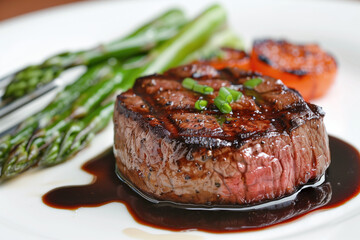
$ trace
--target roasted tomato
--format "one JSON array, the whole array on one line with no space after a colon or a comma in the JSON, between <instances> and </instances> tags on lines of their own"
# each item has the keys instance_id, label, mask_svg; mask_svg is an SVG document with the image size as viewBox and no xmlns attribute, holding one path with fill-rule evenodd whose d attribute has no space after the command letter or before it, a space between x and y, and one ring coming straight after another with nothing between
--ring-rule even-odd
<instances>
[{"instance_id":1,"label":"roasted tomato","mask_svg":"<svg viewBox=\"0 0 360 240\"><path fill-rule=\"evenodd\" d=\"M312 44L302 45L298 45L282 40L278 40L278 41L266 39L267 40L256 40L254 43L251 58L251 66L252 70L257 71L265 75L280 79L289 87L293 88L299 91L306 101L323 96L328 90L334 81L337 70L337 65L335 59L330 55L321 49L318 45Z\"/></svg>"},{"instance_id":2,"label":"roasted tomato","mask_svg":"<svg viewBox=\"0 0 360 240\"><path fill-rule=\"evenodd\" d=\"M212 66L217 69L222 69L226 67L236 67L245 70L250 70L250 57L244 51L231 48L222 48L221 51L221 55L213 57L212 58L208 60L202 60L194 62L196 63L203 63L208 64Z\"/></svg>"}]
</instances>

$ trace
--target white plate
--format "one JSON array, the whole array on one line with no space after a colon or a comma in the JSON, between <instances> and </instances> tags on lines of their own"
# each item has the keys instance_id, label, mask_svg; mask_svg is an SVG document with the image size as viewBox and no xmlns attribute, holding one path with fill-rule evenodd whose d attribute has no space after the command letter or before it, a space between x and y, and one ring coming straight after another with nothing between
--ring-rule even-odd
<instances>
[{"instance_id":1,"label":"white plate","mask_svg":"<svg viewBox=\"0 0 360 240\"><path fill-rule=\"evenodd\" d=\"M260 231L234 234L212 234L194 231L178 233L150 228L136 223L122 204L114 203L96 208L82 208L76 211L61 210L50 208L42 203L41 196L48 191L59 186L89 183L92 177L80 170L80 165L112 144L112 126L96 138L88 149L77 155L75 159L59 166L43 171L32 171L6 184L0 186L0 239L195 239L302 239L306 237L325 239L358 239L360 218L360 196L337 208L313 213L293 222ZM249 42L256 37L284 37L296 41L317 42L336 56L340 65L337 81L327 96L317 101L327 113L325 122L329 133L342 138L360 149L359 105L360 77L360 4L355 2L325 1L257 1L223 1L223 5L227 8L231 26ZM212 1L195 1L177 1L87 2L69 5L40 12L17 18L0 23L0 76L31 63L35 63L52 54L64 50L85 48L114 38L125 33L141 22L145 21L168 7L176 5L183 7L191 16L199 12Z\"/></svg>"}]
</instances>

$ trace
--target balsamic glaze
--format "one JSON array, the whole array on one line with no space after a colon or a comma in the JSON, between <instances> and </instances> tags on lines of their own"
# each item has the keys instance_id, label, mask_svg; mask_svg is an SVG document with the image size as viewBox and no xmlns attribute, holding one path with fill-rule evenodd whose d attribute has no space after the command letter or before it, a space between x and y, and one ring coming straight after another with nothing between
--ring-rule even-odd
<instances>
[{"instance_id":1,"label":"balsamic glaze","mask_svg":"<svg viewBox=\"0 0 360 240\"><path fill-rule=\"evenodd\" d=\"M215 233L250 231L264 228L278 224L291 221L315 210L333 208L341 205L357 195L360 191L360 154L355 148L343 141L334 137L329 138L332 162L325 175L325 182L318 186L302 189L293 200L259 209L246 211L229 211L219 210L215 211L195 210L187 210L171 206L167 206L151 203L141 197L118 179L114 170L115 160L111 150L88 162L82 168L87 172L93 174L95 178L91 184L82 186L72 186L62 187L52 190L43 196L43 202L49 206L62 209L77 209L81 207L96 207L112 202L121 202L125 204L128 210L138 223L158 228L176 231L194 229Z\"/></svg>"}]
</instances>

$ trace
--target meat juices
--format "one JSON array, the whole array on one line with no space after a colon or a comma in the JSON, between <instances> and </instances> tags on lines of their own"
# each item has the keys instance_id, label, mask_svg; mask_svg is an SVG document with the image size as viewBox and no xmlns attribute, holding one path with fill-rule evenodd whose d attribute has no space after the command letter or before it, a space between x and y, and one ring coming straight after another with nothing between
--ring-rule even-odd
<instances>
[{"instance_id":1,"label":"meat juices","mask_svg":"<svg viewBox=\"0 0 360 240\"><path fill-rule=\"evenodd\" d=\"M248 72L233 68L217 70L210 66L193 64L171 69L163 75L152 75L138 79L132 89L118 96L114 114L115 140L114 150L118 172L146 195L156 199L189 204L210 204L223 205L252 204L274 199L293 193L300 186L323 175L330 163L328 138L323 122L324 114L320 107L306 102L295 90L287 88L281 81L268 77L261 77L264 81L253 89L244 88L242 84L253 77L259 77L257 73ZM242 98L231 104L232 114L221 114L212 102L221 86L233 87L244 94ZM215 91L212 95L202 95L183 88L180 82L187 77L192 77L200 83L213 87ZM208 108L204 111L195 110L194 104L201 97L209 101Z\"/></svg>"}]
</instances>

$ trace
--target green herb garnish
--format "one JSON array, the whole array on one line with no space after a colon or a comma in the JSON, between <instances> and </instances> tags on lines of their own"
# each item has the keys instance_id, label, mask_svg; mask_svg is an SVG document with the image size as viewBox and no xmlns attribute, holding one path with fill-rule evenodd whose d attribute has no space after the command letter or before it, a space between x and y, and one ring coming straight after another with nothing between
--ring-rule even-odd
<instances>
[{"instance_id":1,"label":"green herb garnish","mask_svg":"<svg viewBox=\"0 0 360 240\"><path fill-rule=\"evenodd\" d=\"M208 101L201 99L197 100L195 103L195 107L197 110L201 110L205 109L208 103Z\"/></svg>"},{"instance_id":2,"label":"green herb garnish","mask_svg":"<svg viewBox=\"0 0 360 240\"><path fill-rule=\"evenodd\" d=\"M229 103L223 99L219 96L218 96L214 99L214 103L216 106L221 112L226 114L231 112L232 110L232 109Z\"/></svg>"},{"instance_id":3,"label":"green herb garnish","mask_svg":"<svg viewBox=\"0 0 360 240\"><path fill-rule=\"evenodd\" d=\"M260 78L253 78L248 80L243 84L244 86L245 87L251 89L253 89L261 83L264 81Z\"/></svg>"},{"instance_id":4,"label":"green herb garnish","mask_svg":"<svg viewBox=\"0 0 360 240\"><path fill-rule=\"evenodd\" d=\"M233 102L233 98L232 95L228 89L224 87L221 87L219 91L218 96L219 97L229 103L232 103Z\"/></svg>"},{"instance_id":5,"label":"green herb garnish","mask_svg":"<svg viewBox=\"0 0 360 240\"><path fill-rule=\"evenodd\" d=\"M191 78L185 78L182 83L182 86L187 89L191 90L198 93L205 94L205 95L213 93L214 89L213 88L206 85L202 85L197 83L198 82Z\"/></svg>"},{"instance_id":6,"label":"green herb garnish","mask_svg":"<svg viewBox=\"0 0 360 240\"><path fill-rule=\"evenodd\" d=\"M228 90L232 96L234 102L235 102L241 98L243 94L240 92L236 90L226 87L225 86L226 90Z\"/></svg>"},{"instance_id":7,"label":"green herb garnish","mask_svg":"<svg viewBox=\"0 0 360 240\"><path fill-rule=\"evenodd\" d=\"M182 82L182 86L187 89L192 90L193 90L195 84L197 84L197 83L194 79L190 78L185 78Z\"/></svg>"},{"instance_id":8,"label":"green herb garnish","mask_svg":"<svg viewBox=\"0 0 360 240\"><path fill-rule=\"evenodd\" d=\"M219 92L218 96L214 99L214 103L219 110L223 113L230 113L232 110L230 103L231 103L238 100L242 95L242 93L238 91L231 89L227 87L221 87L219 91Z\"/></svg>"},{"instance_id":9,"label":"green herb garnish","mask_svg":"<svg viewBox=\"0 0 360 240\"><path fill-rule=\"evenodd\" d=\"M213 93L214 89L211 87L204 85L203 85L196 83L193 88L192 90L198 93L205 94L205 95Z\"/></svg>"}]
</instances>

